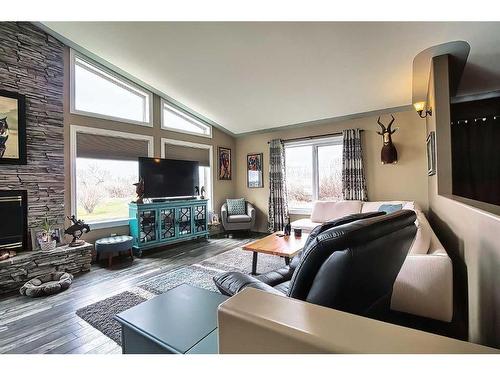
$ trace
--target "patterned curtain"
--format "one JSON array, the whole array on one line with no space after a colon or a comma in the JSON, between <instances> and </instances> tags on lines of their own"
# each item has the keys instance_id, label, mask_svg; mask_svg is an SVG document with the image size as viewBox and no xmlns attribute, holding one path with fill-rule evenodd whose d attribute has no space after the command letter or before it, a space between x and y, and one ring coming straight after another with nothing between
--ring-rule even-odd
<instances>
[{"instance_id":1,"label":"patterned curtain","mask_svg":"<svg viewBox=\"0 0 500 375\"><path fill-rule=\"evenodd\" d=\"M343 137L343 166L342 175L343 197L346 200L355 200L368 201L366 182L364 174L362 148L361 142L360 129L348 129L342 131Z\"/></svg>"},{"instance_id":2,"label":"patterned curtain","mask_svg":"<svg viewBox=\"0 0 500 375\"><path fill-rule=\"evenodd\" d=\"M269 188L270 186L269 205L269 222L268 231L273 232L283 230L284 226L289 222L288 205L286 187L285 162L285 152L283 144L280 139L275 139L270 142L270 152L269 173L270 179Z\"/></svg>"}]
</instances>

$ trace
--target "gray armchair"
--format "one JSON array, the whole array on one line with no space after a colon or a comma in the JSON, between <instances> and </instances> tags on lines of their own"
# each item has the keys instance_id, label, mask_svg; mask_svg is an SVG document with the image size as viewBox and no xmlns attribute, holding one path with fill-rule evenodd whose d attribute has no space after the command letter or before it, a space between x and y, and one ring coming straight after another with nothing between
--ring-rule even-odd
<instances>
[{"instance_id":1,"label":"gray armchair","mask_svg":"<svg viewBox=\"0 0 500 375\"><path fill-rule=\"evenodd\" d=\"M221 208L221 219L223 227L227 231L232 231L245 230L249 231L252 229L255 222L255 209L251 203L246 202L246 215L229 215L228 212L226 203L223 204Z\"/></svg>"}]
</instances>

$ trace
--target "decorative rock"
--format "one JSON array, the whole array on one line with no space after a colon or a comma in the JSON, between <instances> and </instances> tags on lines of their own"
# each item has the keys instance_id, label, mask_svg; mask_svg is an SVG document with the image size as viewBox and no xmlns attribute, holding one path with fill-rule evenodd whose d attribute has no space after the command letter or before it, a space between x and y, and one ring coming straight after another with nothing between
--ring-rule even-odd
<instances>
[{"instance_id":1,"label":"decorative rock","mask_svg":"<svg viewBox=\"0 0 500 375\"><path fill-rule=\"evenodd\" d=\"M85 243L84 245L77 247L62 246L51 251L31 251L20 253L15 257L0 262L0 295L18 290L22 285L32 278L41 277L52 273L63 272L68 272L74 275L82 272L86 272L90 270L93 247L91 244Z\"/></svg>"},{"instance_id":2,"label":"decorative rock","mask_svg":"<svg viewBox=\"0 0 500 375\"><path fill-rule=\"evenodd\" d=\"M57 272L48 274L31 280L24 284L20 289L20 294L25 295L31 297L37 297L45 295L49 295L58 293L61 291L68 289L71 284L73 279L73 275L65 272Z\"/></svg>"}]
</instances>

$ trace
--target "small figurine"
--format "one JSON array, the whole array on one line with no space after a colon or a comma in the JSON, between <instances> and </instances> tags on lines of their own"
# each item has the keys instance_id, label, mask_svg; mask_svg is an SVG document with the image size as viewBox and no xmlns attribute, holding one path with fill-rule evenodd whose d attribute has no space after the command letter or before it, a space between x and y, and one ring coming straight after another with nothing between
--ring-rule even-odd
<instances>
[{"instance_id":1,"label":"small figurine","mask_svg":"<svg viewBox=\"0 0 500 375\"><path fill-rule=\"evenodd\" d=\"M139 182L132 184L137 187L136 188L137 199L136 202L138 204L143 204L144 202L144 179L141 177L139 180Z\"/></svg>"},{"instance_id":2,"label":"small figurine","mask_svg":"<svg viewBox=\"0 0 500 375\"><path fill-rule=\"evenodd\" d=\"M200 192L199 189L199 188L196 184L195 189L195 195L198 196Z\"/></svg>"},{"instance_id":3,"label":"small figurine","mask_svg":"<svg viewBox=\"0 0 500 375\"><path fill-rule=\"evenodd\" d=\"M73 241L67 246L74 247L79 246L85 243L80 238L83 234L90 232L90 228L88 224L85 224L83 220L77 220L73 214L71 217L66 217L74 224L67 228L64 233L73 236Z\"/></svg>"},{"instance_id":4,"label":"small figurine","mask_svg":"<svg viewBox=\"0 0 500 375\"><path fill-rule=\"evenodd\" d=\"M204 196L206 192L205 188L203 185L201 188L201 199L205 199Z\"/></svg>"}]
</instances>

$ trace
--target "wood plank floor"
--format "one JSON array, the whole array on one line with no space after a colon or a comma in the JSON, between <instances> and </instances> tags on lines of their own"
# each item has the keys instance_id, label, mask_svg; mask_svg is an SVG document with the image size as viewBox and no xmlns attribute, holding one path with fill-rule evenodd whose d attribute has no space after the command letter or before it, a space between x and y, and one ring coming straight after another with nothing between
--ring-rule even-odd
<instances>
[{"instance_id":1,"label":"wood plank floor","mask_svg":"<svg viewBox=\"0 0 500 375\"><path fill-rule=\"evenodd\" d=\"M52 296L34 299L16 295L0 299L0 353L80 353L121 354L121 348L113 341L74 314L78 309L103 299L130 289L154 275L197 262L242 245L261 235L255 234L251 236L202 240L183 243L151 252L145 252L142 258L136 258L133 262L124 258L116 261L111 270L102 265L94 264L90 272L75 277L72 286L65 292Z\"/></svg>"}]
</instances>

